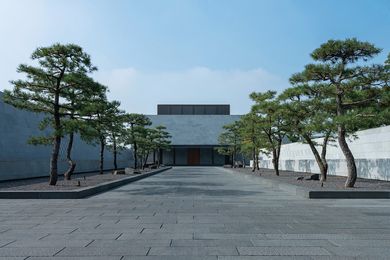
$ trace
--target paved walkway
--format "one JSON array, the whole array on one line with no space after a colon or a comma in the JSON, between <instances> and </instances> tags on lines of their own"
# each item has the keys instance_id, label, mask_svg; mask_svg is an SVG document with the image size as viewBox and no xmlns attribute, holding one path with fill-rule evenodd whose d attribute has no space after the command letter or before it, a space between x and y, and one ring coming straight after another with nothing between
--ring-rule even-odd
<instances>
[{"instance_id":1,"label":"paved walkway","mask_svg":"<svg viewBox=\"0 0 390 260\"><path fill-rule=\"evenodd\" d=\"M164 259L168 260L217 259L353 259L357 255L361 259L388 259L390 255L390 202L386 200L311 200L300 198L286 192L262 184L260 178L232 173L228 170L220 168L192 167L194 168L177 168L106 193L85 200L0 200L0 255L0 259L39 259Z\"/></svg>"}]
</instances>

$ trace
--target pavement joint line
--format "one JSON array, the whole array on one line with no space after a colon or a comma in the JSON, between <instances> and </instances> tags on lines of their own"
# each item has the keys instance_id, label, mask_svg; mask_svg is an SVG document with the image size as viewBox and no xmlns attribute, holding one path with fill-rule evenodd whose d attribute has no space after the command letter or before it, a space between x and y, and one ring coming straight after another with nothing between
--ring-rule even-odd
<instances>
[{"instance_id":1,"label":"pavement joint line","mask_svg":"<svg viewBox=\"0 0 390 260\"><path fill-rule=\"evenodd\" d=\"M18 240L14 240L1 246L0 248L5 247L17 241Z\"/></svg>"},{"instance_id":2,"label":"pavement joint line","mask_svg":"<svg viewBox=\"0 0 390 260\"><path fill-rule=\"evenodd\" d=\"M11 228L7 229L6 229L0 232L0 234L7 232L11 230Z\"/></svg>"},{"instance_id":3,"label":"pavement joint line","mask_svg":"<svg viewBox=\"0 0 390 260\"><path fill-rule=\"evenodd\" d=\"M55 256L65 249L67 247L63 247L63 248L54 254L53 257Z\"/></svg>"},{"instance_id":4,"label":"pavement joint line","mask_svg":"<svg viewBox=\"0 0 390 260\"><path fill-rule=\"evenodd\" d=\"M39 240L41 240L51 235L50 234L49 232L48 234L38 239Z\"/></svg>"},{"instance_id":5,"label":"pavement joint line","mask_svg":"<svg viewBox=\"0 0 390 260\"><path fill-rule=\"evenodd\" d=\"M71 234L79 229L80 228L75 228L75 229L68 233L69 234Z\"/></svg>"},{"instance_id":6,"label":"pavement joint line","mask_svg":"<svg viewBox=\"0 0 390 260\"><path fill-rule=\"evenodd\" d=\"M93 240L84 246L85 247L87 247L95 241L94 238Z\"/></svg>"},{"instance_id":7,"label":"pavement joint line","mask_svg":"<svg viewBox=\"0 0 390 260\"><path fill-rule=\"evenodd\" d=\"M239 251L237 246L235 246L235 248L237 252L238 255L241 255Z\"/></svg>"},{"instance_id":8,"label":"pavement joint line","mask_svg":"<svg viewBox=\"0 0 390 260\"><path fill-rule=\"evenodd\" d=\"M96 229L103 224L100 223L93 228Z\"/></svg>"},{"instance_id":9,"label":"pavement joint line","mask_svg":"<svg viewBox=\"0 0 390 260\"><path fill-rule=\"evenodd\" d=\"M151 251L151 247L150 246L145 256L148 256L150 251Z\"/></svg>"}]
</instances>

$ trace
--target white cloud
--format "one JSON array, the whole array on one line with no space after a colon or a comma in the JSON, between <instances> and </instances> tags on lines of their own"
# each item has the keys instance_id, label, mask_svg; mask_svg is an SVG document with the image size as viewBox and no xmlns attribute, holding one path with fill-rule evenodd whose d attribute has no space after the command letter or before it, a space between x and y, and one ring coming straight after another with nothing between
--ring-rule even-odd
<instances>
[{"instance_id":1,"label":"white cloud","mask_svg":"<svg viewBox=\"0 0 390 260\"><path fill-rule=\"evenodd\" d=\"M253 91L280 90L288 86L287 81L260 68L248 70L215 70L205 67L195 67L190 69L178 71L144 71L133 68L116 69L111 71L99 72L95 75L96 79L109 87L110 91L109 98L119 100L122 104L122 108L129 112L143 113L148 114L156 114L156 104L231 104L231 110L232 114L242 114L249 111L251 104L248 96Z\"/></svg>"}]
</instances>

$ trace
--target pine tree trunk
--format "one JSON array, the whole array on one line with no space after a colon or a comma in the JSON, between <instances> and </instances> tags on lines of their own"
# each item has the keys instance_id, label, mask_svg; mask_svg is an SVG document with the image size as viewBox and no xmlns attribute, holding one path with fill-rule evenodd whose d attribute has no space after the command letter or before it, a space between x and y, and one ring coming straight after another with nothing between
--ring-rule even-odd
<instances>
[{"instance_id":1,"label":"pine tree trunk","mask_svg":"<svg viewBox=\"0 0 390 260\"><path fill-rule=\"evenodd\" d=\"M142 152L140 154L140 167L143 171L144 169L144 156Z\"/></svg>"},{"instance_id":2,"label":"pine tree trunk","mask_svg":"<svg viewBox=\"0 0 390 260\"><path fill-rule=\"evenodd\" d=\"M160 168L162 153L160 148L158 151L158 161L157 162L158 166L156 167Z\"/></svg>"},{"instance_id":3,"label":"pine tree trunk","mask_svg":"<svg viewBox=\"0 0 390 260\"><path fill-rule=\"evenodd\" d=\"M234 159L235 161L234 157L234 153L232 151L231 156L231 162L232 168L235 168L235 164Z\"/></svg>"},{"instance_id":4,"label":"pine tree trunk","mask_svg":"<svg viewBox=\"0 0 390 260\"><path fill-rule=\"evenodd\" d=\"M278 177L279 175L279 161L278 150L277 148L274 148L272 149L273 157L272 161L274 168L275 173Z\"/></svg>"},{"instance_id":5,"label":"pine tree trunk","mask_svg":"<svg viewBox=\"0 0 390 260\"><path fill-rule=\"evenodd\" d=\"M137 146L136 142L134 142L134 169L138 169L138 155Z\"/></svg>"},{"instance_id":6,"label":"pine tree trunk","mask_svg":"<svg viewBox=\"0 0 390 260\"><path fill-rule=\"evenodd\" d=\"M252 158L253 160L252 171L253 173L256 169L256 150L254 147L252 150Z\"/></svg>"},{"instance_id":7,"label":"pine tree trunk","mask_svg":"<svg viewBox=\"0 0 390 260\"><path fill-rule=\"evenodd\" d=\"M330 133L327 133L325 137L324 138L322 147L321 156L322 163L324 166L326 174L325 173L324 179L322 178L319 180L323 182L326 181L328 168L328 165L326 157L327 149L327 145L330 137Z\"/></svg>"},{"instance_id":8,"label":"pine tree trunk","mask_svg":"<svg viewBox=\"0 0 390 260\"><path fill-rule=\"evenodd\" d=\"M149 157L149 151L146 155L144 162L143 169L145 168Z\"/></svg>"},{"instance_id":9,"label":"pine tree trunk","mask_svg":"<svg viewBox=\"0 0 390 260\"><path fill-rule=\"evenodd\" d=\"M338 128L338 142L341 149L345 157L347 163L347 167L348 175L345 185L345 187L354 187L357 177L357 170L354 157L346 141L346 129L344 125L339 123ZM336 97L337 113L338 116L343 116L344 114L344 109L342 101L342 91L341 91L338 86L336 89L337 93Z\"/></svg>"},{"instance_id":10,"label":"pine tree trunk","mask_svg":"<svg viewBox=\"0 0 390 260\"><path fill-rule=\"evenodd\" d=\"M344 126L340 125L338 128L338 141L341 149L346 159L348 172L348 176L345 185L345 187L354 187L354 185L357 179L357 170L354 157L346 141L346 131Z\"/></svg>"},{"instance_id":11,"label":"pine tree trunk","mask_svg":"<svg viewBox=\"0 0 390 260\"><path fill-rule=\"evenodd\" d=\"M104 166L104 156L105 142L104 138L101 137L100 140L100 161L99 170L99 174L103 174Z\"/></svg>"},{"instance_id":12,"label":"pine tree trunk","mask_svg":"<svg viewBox=\"0 0 390 260\"><path fill-rule=\"evenodd\" d=\"M56 185L58 178L58 160L61 142L61 137L60 133L61 127L59 111L59 93L56 93L55 97L54 116L54 135L53 145L50 164L50 170L49 185Z\"/></svg>"},{"instance_id":13,"label":"pine tree trunk","mask_svg":"<svg viewBox=\"0 0 390 260\"><path fill-rule=\"evenodd\" d=\"M137 144L135 139L134 128L134 124L132 123L130 124L131 130L131 135L133 142L133 151L134 155L133 153L134 161L134 169L136 170L138 167L138 161L137 148Z\"/></svg>"},{"instance_id":14,"label":"pine tree trunk","mask_svg":"<svg viewBox=\"0 0 390 260\"><path fill-rule=\"evenodd\" d=\"M326 181L327 173L327 165L325 166L321 157L318 151L315 146L315 145L311 139L308 135L303 135L304 138L309 145L310 148L315 158L320 170L321 176L321 181Z\"/></svg>"},{"instance_id":15,"label":"pine tree trunk","mask_svg":"<svg viewBox=\"0 0 390 260\"><path fill-rule=\"evenodd\" d=\"M64 173L64 178L67 180L71 180L71 177L75 169L76 165L76 164L71 158L71 154L73 143L74 138L74 134L72 131L69 135L69 137L67 149L67 158L69 166L68 170Z\"/></svg>"},{"instance_id":16,"label":"pine tree trunk","mask_svg":"<svg viewBox=\"0 0 390 260\"><path fill-rule=\"evenodd\" d=\"M58 135L54 137L53 146L50 164L50 172L49 185L56 185L58 178L58 159L60 147L61 139L62 138Z\"/></svg>"},{"instance_id":17,"label":"pine tree trunk","mask_svg":"<svg viewBox=\"0 0 390 260\"><path fill-rule=\"evenodd\" d=\"M116 136L114 135L112 135L113 141L113 158L114 166L114 170L117 170L118 169L117 164L117 151Z\"/></svg>"}]
</instances>

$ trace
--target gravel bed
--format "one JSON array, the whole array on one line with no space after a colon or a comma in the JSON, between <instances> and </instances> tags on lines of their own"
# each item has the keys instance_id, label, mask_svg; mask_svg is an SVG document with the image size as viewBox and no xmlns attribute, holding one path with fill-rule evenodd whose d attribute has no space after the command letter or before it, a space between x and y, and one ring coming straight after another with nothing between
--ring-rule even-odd
<instances>
[{"instance_id":1,"label":"gravel bed","mask_svg":"<svg viewBox=\"0 0 390 260\"><path fill-rule=\"evenodd\" d=\"M133 174L127 174L113 175L111 171L106 171L102 174L99 174L99 172L85 173L81 173L72 175L72 180L64 180L63 176L59 176L59 178L56 185L54 186L48 184L49 177L32 178L32 179L17 180L0 182L0 191L21 190L27 191L30 190L52 191L61 190L75 190L83 188L97 185L103 183L121 179L127 177L135 175ZM80 182L80 186L78 186L78 182ZM149 171L145 170L144 172Z\"/></svg>"},{"instance_id":2,"label":"gravel bed","mask_svg":"<svg viewBox=\"0 0 390 260\"><path fill-rule=\"evenodd\" d=\"M261 168L260 171L256 171L252 174L251 168L248 167L244 168L236 168L232 170L242 173L251 175L260 176L264 178L275 180L285 183L304 187L311 190L377 190L390 190L390 181L375 180L359 178L357 180L354 188L345 188L344 185L347 177L342 176L338 176L328 175L327 180L321 188L321 181L307 180L297 180L298 177L304 176L305 179L311 176L312 173L299 172L287 171L280 171L280 175L276 176L273 170L269 169Z\"/></svg>"}]
</instances>

